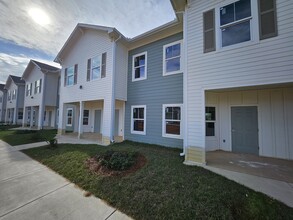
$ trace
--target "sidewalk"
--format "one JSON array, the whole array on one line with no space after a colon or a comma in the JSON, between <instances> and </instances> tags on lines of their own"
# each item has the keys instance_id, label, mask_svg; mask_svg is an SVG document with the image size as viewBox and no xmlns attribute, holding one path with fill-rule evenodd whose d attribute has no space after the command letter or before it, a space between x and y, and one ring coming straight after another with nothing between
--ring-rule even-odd
<instances>
[{"instance_id":1,"label":"sidewalk","mask_svg":"<svg viewBox=\"0 0 293 220\"><path fill-rule=\"evenodd\" d=\"M18 151L20 149L26 149L30 147L25 145L12 147L6 143L0 140L0 220L15 220L22 219L26 220L38 219L47 220L52 219L56 220L67 219L107 219L111 220L118 219L125 220L130 218L116 209L111 207L101 200L93 196L87 197L82 196L84 192L73 184L41 164ZM33 144L34 148L39 144L44 144L44 142Z\"/></svg>"}]
</instances>

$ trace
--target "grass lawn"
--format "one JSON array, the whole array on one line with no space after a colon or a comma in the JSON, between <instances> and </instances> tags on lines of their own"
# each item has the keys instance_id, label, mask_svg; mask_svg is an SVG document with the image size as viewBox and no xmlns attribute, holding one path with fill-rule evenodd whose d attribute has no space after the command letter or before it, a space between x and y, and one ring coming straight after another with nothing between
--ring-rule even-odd
<instances>
[{"instance_id":1,"label":"grass lawn","mask_svg":"<svg viewBox=\"0 0 293 220\"><path fill-rule=\"evenodd\" d=\"M46 137L47 138L54 137L56 134L57 130L42 130L38 131L32 130L10 130L3 128L1 129L2 126L0 126L0 139L4 141L13 146L18 145L32 143L44 141Z\"/></svg>"},{"instance_id":2,"label":"grass lawn","mask_svg":"<svg viewBox=\"0 0 293 220\"><path fill-rule=\"evenodd\" d=\"M199 167L191 167L182 164L183 158L179 156L180 150L150 145L131 142L126 142L108 147L103 147L95 145L75 145L65 144L59 145L57 149L51 149L46 147L30 149L23 151L24 153L46 165L63 176L84 189L92 193L135 219L293 219L293 210L281 203L268 197L263 194L255 192L245 187L209 171ZM132 174L122 177L109 177L95 175L88 171L84 164L84 162L87 158L96 154L104 152L109 149L121 151L138 151L146 157L148 162L143 168Z\"/></svg>"}]
</instances>

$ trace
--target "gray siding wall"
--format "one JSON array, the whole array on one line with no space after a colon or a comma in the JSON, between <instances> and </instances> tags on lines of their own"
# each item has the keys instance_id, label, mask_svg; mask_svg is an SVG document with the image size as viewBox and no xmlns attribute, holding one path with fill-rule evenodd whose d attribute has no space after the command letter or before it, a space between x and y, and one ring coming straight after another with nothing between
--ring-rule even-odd
<instances>
[{"instance_id":1,"label":"gray siding wall","mask_svg":"<svg viewBox=\"0 0 293 220\"><path fill-rule=\"evenodd\" d=\"M183 147L183 140L181 139L168 138L162 137L162 104L183 104L183 73L167 76L163 76L163 46L165 45L182 39L182 33L180 33L129 51L128 64L128 73L127 80L128 90L125 114L125 139L134 141L167 146L172 147ZM135 134L131 134L131 105L146 105L146 135ZM132 82L132 56L147 51L147 79L139 81Z\"/></svg>"}]
</instances>

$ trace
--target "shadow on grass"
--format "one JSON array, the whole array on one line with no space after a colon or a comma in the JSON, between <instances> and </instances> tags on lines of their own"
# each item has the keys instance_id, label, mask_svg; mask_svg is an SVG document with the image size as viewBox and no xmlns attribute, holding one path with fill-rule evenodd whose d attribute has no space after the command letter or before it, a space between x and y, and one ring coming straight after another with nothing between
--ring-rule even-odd
<instances>
[{"instance_id":1,"label":"shadow on grass","mask_svg":"<svg viewBox=\"0 0 293 220\"><path fill-rule=\"evenodd\" d=\"M94 145L79 145L65 144L59 145L57 149L51 149L47 147L30 149L23 151L28 155L46 165L74 183L129 215L137 219L214 219L293 219L293 211L288 207L260 193L255 192L223 177L213 173L200 167L192 167L183 165L183 158L179 156L180 150L145 144L126 141L120 144L115 144L111 146L105 147ZM92 174L85 166L84 162L87 158L111 149L117 151L135 151L144 155L147 159L147 163L143 168L132 174L124 177L116 177L100 176Z\"/></svg>"}]
</instances>

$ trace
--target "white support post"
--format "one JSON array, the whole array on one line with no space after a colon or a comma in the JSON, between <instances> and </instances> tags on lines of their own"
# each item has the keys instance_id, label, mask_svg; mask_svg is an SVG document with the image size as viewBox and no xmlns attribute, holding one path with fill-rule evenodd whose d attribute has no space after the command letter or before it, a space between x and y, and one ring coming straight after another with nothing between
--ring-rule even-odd
<instances>
[{"instance_id":1,"label":"white support post","mask_svg":"<svg viewBox=\"0 0 293 220\"><path fill-rule=\"evenodd\" d=\"M30 115L31 113L30 120L30 128L34 127L33 126L33 114L34 108L35 107L31 106L31 110Z\"/></svg>"},{"instance_id":2,"label":"white support post","mask_svg":"<svg viewBox=\"0 0 293 220\"><path fill-rule=\"evenodd\" d=\"M78 139L80 139L83 132L83 116L84 106L84 102L82 101L80 101L80 107L79 116L79 120L78 135Z\"/></svg>"}]
</instances>

